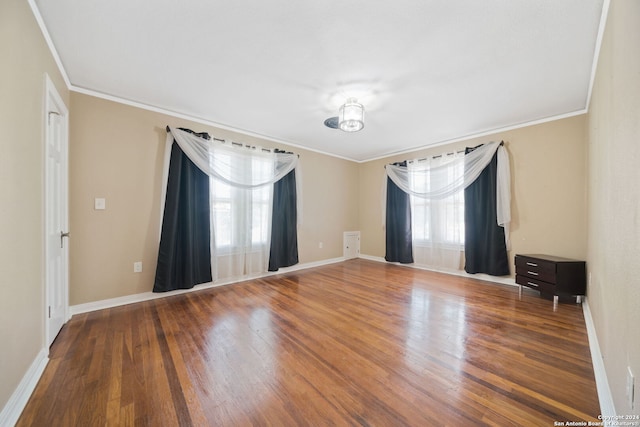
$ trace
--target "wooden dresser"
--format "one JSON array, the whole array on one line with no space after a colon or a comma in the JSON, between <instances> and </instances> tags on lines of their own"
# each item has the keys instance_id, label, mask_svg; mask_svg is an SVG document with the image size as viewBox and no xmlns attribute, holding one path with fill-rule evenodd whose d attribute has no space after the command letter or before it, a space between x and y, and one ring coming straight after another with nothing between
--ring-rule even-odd
<instances>
[{"instance_id":1,"label":"wooden dresser","mask_svg":"<svg viewBox=\"0 0 640 427\"><path fill-rule=\"evenodd\" d=\"M515 255L516 283L539 291L542 297L557 300L566 301L578 297L577 302L581 302L581 296L585 295L586 289L586 262L549 255L535 254Z\"/></svg>"}]
</instances>

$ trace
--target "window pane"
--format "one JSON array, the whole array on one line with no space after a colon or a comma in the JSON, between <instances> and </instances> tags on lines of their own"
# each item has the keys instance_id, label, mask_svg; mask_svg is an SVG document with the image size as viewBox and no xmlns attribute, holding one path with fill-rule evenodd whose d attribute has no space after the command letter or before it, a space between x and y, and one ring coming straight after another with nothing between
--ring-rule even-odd
<instances>
[{"instance_id":1,"label":"window pane","mask_svg":"<svg viewBox=\"0 0 640 427\"><path fill-rule=\"evenodd\" d=\"M213 212L215 236L216 247L227 247L231 245L231 207L230 202L217 200L213 204Z\"/></svg>"},{"instance_id":2,"label":"window pane","mask_svg":"<svg viewBox=\"0 0 640 427\"><path fill-rule=\"evenodd\" d=\"M210 180L214 227L215 243L217 249L242 248L267 244L269 226L271 189L270 185L253 189L236 188L213 178ZM263 181L272 175L272 161L259 156L241 156L237 158L229 156L220 156L216 162L217 166L223 169L223 174L229 174L230 169L235 167L234 174L248 174L257 180ZM246 183L252 180L247 178Z\"/></svg>"},{"instance_id":3,"label":"window pane","mask_svg":"<svg viewBox=\"0 0 640 427\"><path fill-rule=\"evenodd\" d=\"M442 245L454 245L459 246L464 244L464 195L462 191L444 199L426 199L414 196L411 197L412 209L412 224L413 240L415 244ZM433 182L439 181L438 188L443 181L451 182L462 177L465 165L461 162L452 164L451 167L440 167L434 170L429 169L435 166L442 166L443 161L448 163L449 159L435 160L431 159L424 162L418 162L408 166L416 170L425 172L408 175L412 178L410 184L413 191L420 192L428 192Z\"/></svg>"}]
</instances>

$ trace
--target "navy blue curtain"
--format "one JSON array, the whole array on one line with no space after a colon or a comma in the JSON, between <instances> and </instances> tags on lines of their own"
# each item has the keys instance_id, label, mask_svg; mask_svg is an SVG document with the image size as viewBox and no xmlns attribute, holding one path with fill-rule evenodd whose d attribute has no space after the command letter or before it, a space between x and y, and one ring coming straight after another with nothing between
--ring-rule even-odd
<instances>
[{"instance_id":1,"label":"navy blue curtain","mask_svg":"<svg viewBox=\"0 0 640 427\"><path fill-rule=\"evenodd\" d=\"M410 196L399 188L391 179L387 177L386 219L386 249L385 260L389 262L409 263L413 263L411 216ZM395 165L407 167L407 161L396 163Z\"/></svg>"},{"instance_id":2,"label":"navy blue curtain","mask_svg":"<svg viewBox=\"0 0 640 427\"><path fill-rule=\"evenodd\" d=\"M277 271L282 267L287 267L298 263L297 220L297 202L295 170L293 170L274 184L271 238L270 255L268 269L270 271Z\"/></svg>"},{"instance_id":3,"label":"navy blue curtain","mask_svg":"<svg viewBox=\"0 0 640 427\"><path fill-rule=\"evenodd\" d=\"M497 226L496 200L497 151L491 161L476 180L466 188L464 193L465 213L465 271L472 274L481 273L497 276L509 275L509 264L503 227ZM465 149L466 154L479 147Z\"/></svg>"},{"instance_id":4,"label":"navy blue curtain","mask_svg":"<svg viewBox=\"0 0 640 427\"><path fill-rule=\"evenodd\" d=\"M197 284L212 282L210 243L210 231L209 176L197 168L174 141L172 146L162 227L157 266L153 292L164 292L179 289L188 289ZM207 133L197 134L187 129L181 129L195 134L206 139L211 139Z\"/></svg>"}]
</instances>

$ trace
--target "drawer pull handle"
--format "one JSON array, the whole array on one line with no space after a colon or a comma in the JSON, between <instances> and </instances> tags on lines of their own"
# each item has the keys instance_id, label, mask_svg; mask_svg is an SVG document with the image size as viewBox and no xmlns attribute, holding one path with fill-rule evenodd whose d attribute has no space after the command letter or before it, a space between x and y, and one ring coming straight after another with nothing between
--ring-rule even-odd
<instances>
[{"instance_id":1,"label":"drawer pull handle","mask_svg":"<svg viewBox=\"0 0 640 427\"><path fill-rule=\"evenodd\" d=\"M537 267L538 265L538 264L530 262L527 262L526 265L534 267Z\"/></svg>"},{"instance_id":2,"label":"drawer pull handle","mask_svg":"<svg viewBox=\"0 0 640 427\"><path fill-rule=\"evenodd\" d=\"M527 271L527 274L537 276L539 275L539 273L533 272L531 271Z\"/></svg>"},{"instance_id":3,"label":"drawer pull handle","mask_svg":"<svg viewBox=\"0 0 640 427\"><path fill-rule=\"evenodd\" d=\"M538 285L534 283L530 282L527 282L527 283L529 286L538 287Z\"/></svg>"}]
</instances>

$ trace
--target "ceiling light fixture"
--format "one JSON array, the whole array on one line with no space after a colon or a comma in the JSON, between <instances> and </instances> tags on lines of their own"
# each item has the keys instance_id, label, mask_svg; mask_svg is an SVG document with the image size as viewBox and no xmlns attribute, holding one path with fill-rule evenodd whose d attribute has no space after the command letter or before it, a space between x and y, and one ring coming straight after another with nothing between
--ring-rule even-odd
<instances>
[{"instance_id":1,"label":"ceiling light fixture","mask_svg":"<svg viewBox=\"0 0 640 427\"><path fill-rule=\"evenodd\" d=\"M356 98L349 98L345 104L340 107L338 119L338 125L341 130L347 132L356 132L361 130L364 126L364 109L363 105L357 102Z\"/></svg>"},{"instance_id":2,"label":"ceiling light fixture","mask_svg":"<svg viewBox=\"0 0 640 427\"><path fill-rule=\"evenodd\" d=\"M357 102L356 98L348 98L346 103L339 108L339 116L329 117L324 121L324 125L332 129L339 129L346 132L356 132L362 130L364 126L364 109L363 105Z\"/></svg>"}]
</instances>

